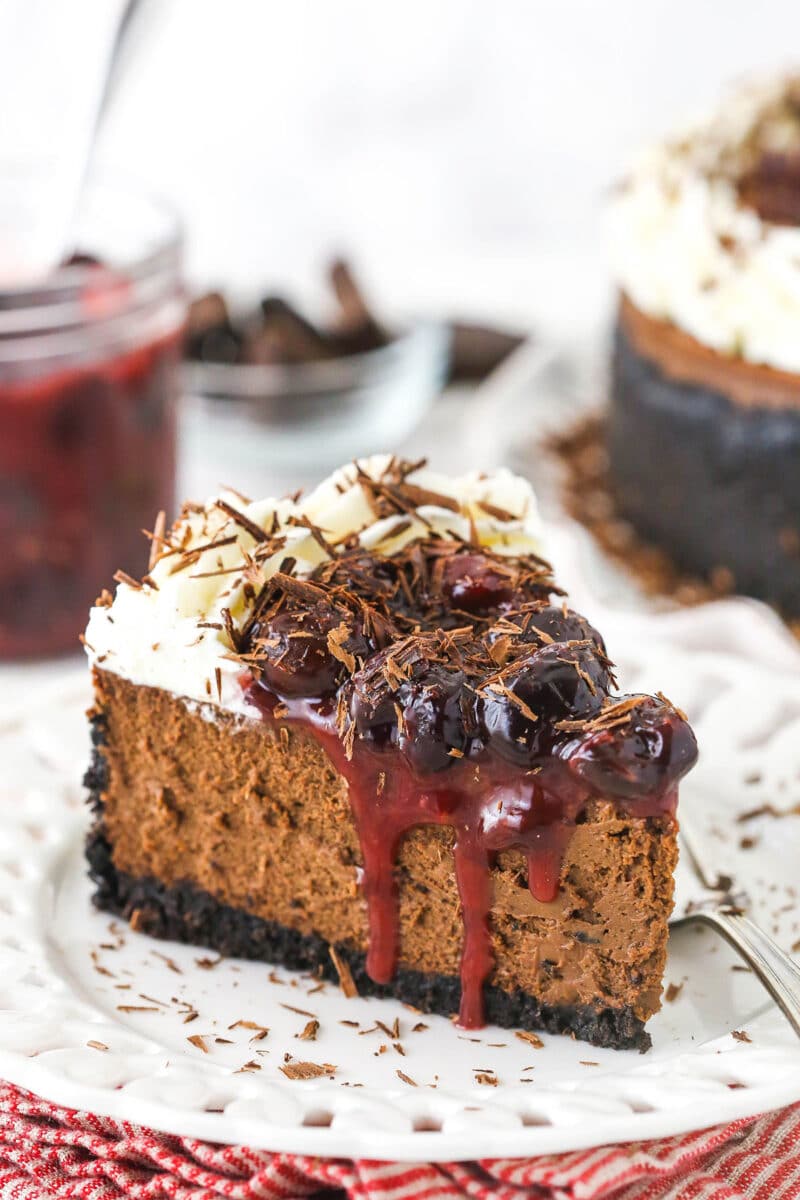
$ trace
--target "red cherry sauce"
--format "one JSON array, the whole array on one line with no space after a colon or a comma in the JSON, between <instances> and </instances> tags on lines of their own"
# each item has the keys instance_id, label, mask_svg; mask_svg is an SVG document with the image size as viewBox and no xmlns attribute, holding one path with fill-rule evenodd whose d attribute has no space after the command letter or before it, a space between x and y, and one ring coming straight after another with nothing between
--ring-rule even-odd
<instances>
[{"instance_id":1,"label":"red cherry sauce","mask_svg":"<svg viewBox=\"0 0 800 1200\"><path fill-rule=\"evenodd\" d=\"M354 738L350 758L336 728L336 700L279 699L265 684L246 675L242 681L248 697L268 722L288 721L311 732L349 786L349 795L361 845L363 864L362 889L367 904L369 937L367 971L374 982L389 983L394 972L399 940L394 862L403 835L420 825L448 825L455 831L454 864L464 923L459 1023L470 1030L483 1026L483 986L493 967L489 919L492 902L492 867L498 851L519 849L527 858L529 887L534 899L547 904L557 898L564 852L577 821L591 797L614 798L620 810L638 817L675 813L678 779L694 762L694 739L687 725L673 712L652 701L653 715L635 726L567 735L554 734L534 765L527 768L507 761L478 741L448 769L427 774L416 772L396 744L379 746Z\"/></svg>"}]
</instances>

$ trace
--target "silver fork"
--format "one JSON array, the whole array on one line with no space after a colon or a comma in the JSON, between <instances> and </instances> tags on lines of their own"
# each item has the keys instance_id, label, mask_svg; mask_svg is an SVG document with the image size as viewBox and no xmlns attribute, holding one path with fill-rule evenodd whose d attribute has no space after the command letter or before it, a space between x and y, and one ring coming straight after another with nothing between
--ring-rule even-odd
<instances>
[{"instance_id":1,"label":"silver fork","mask_svg":"<svg viewBox=\"0 0 800 1200\"><path fill-rule=\"evenodd\" d=\"M712 927L730 943L757 976L800 1037L800 967L746 914L747 898L743 892L733 894L733 881L708 869L707 858L703 853L703 839L682 812L679 839L683 864L689 866L702 889L677 906L670 923L673 928L692 922L701 922Z\"/></svg>"}]
</instances>

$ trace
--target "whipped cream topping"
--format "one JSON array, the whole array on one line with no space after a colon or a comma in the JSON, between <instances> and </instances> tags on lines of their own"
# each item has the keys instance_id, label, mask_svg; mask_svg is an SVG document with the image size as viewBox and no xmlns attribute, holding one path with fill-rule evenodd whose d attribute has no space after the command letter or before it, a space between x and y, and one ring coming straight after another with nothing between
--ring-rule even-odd
<instances>
[{"instance_id":1,"label":"whipped cream topping","mask_svg":"<svg viewBox=\"0 0 800 1200\"><path fill-rule=\"evenodd\" d=\"M393 464L391 456L381 454L338 469L305 498L248 501L228 491L202 505L187 506L169 533L161 553L143 583L120 581L112 603L93 607L84 639L91 664L139 684L161 688L183 698L250 715L239 680L243 666L231 656L231 645L225 631L226 611L237 628L246 620L253 594L251 551L257 540L220 502L268 534L280 533L286 542L278 552L258 565L259 580L266 581L290 555L296 576L308 576L328 554L304 521L318 528L332 547L356 537L365 548L387 556L432 533L444 538L474 538L497 553L517 556L542 553L541 523L534 494L528 482L504 469L487 474L472 472L453 478L422 467L405 476L405 482L421 489L419 505L411 512L377 520L367 492L359 481L359 471L379 481ZM424 493L450 498L450 506L428 503Z\"/></svg>"},{"instance_id":2,"label":"whipped cream topping","mask_svg":"<svg viewBox=\"0 0 800 1200\"><path fill-rule=\"evenodd\" d=\"M671 139L642 153L618 191L610 213L611 254L618 283L635 305L650 316L670 321L716 351L792 372L800 372L800 227L770 223L742 203L737 182L766 154L800 156L799 78L789 77L748 85L728 96L717 110Z\"/></svg>"}]
</instances>

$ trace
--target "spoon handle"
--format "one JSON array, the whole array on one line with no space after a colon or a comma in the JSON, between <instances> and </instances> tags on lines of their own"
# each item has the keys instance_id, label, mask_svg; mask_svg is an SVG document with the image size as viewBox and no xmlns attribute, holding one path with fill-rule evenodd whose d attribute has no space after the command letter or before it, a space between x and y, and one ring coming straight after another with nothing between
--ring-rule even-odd
<instances>
[{"instance_id":1,"label":"spoon handle","mask_svg":"<svg viewBox=\"0 0 800 1200\"><path fill-rule=\"evenodd\" d=\"M800 1037L800 968L758 925L745 915L720 905L716 907L709 905L692 914L688 919L701 921L715 928L737 951L763 984L791 1024L796 1034Z\"/></svg>"}]
</instances>

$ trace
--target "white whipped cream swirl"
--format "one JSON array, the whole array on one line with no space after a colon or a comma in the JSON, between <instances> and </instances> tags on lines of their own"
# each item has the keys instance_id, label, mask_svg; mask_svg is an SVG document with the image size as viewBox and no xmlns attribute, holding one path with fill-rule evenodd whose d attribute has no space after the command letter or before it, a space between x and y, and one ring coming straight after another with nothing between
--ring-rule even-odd
<instances>
[{"instance_id":1,"label":"white whipped cream swirl","mask_svg":"<svg viewBox=\"0 0 800 1200\"><path fill-rule=\"evenodd\" d=\"M729 95L715 112L673 138L642 153L617 193L610 212L611 253L618 284L640 310L653 317L668 320L716 351L800 374L800 227L772 224L740 203L736 181L760 151L800 154L800 120L783 101L799 80L788 76L762 84L750 84Z\"/></svg>"}]
</instances>

